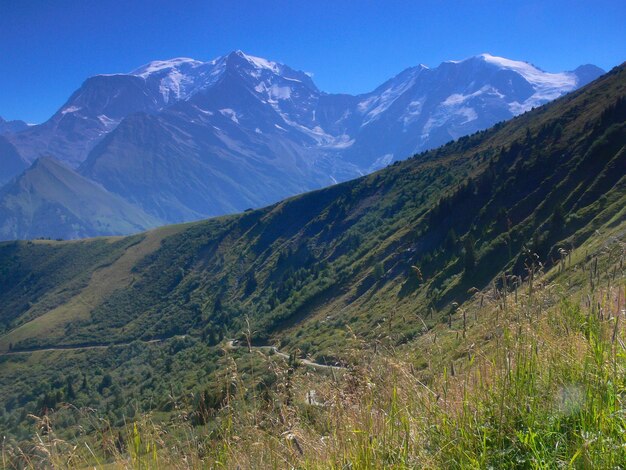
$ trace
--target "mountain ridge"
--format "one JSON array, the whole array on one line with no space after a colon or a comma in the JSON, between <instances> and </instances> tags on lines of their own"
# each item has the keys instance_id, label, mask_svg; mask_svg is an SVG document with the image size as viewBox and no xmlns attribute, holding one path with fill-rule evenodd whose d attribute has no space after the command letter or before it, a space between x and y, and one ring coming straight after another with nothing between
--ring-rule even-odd
<instances>
[{"instance_id":1,"label":"mountain ridge","mask_svg":"<svg viewBox=\"0 0 626 470\"><path fill-rule=\"evenodd\" d=\"M306 73L294 70L286 65L246 54L241 51L235 51L207 62L184 58L149 62L129 73L101 74L88 78L47 123L35 126L15 140L27 160L31 161L37 156L28 145L24 146L25 137L44 133L44 127L59 127L61 120L75 114L83 119L101 118L99 123L91 123L98 129L92 129L86 139L91 142L100 135L105 134L123 118L137 111L156 112L173 103L186 100L208 88L223 77L224 72L248 64L250 69L245 72L257 79L265 72L296 82L301 82L313 92L328 98L337 94L321 92ZM548 81L545 77L561 77L563 83L553 82L554 94L551 99L588 82L602 73L601 69L589 64L578 67L574 72L547 73L525 62L515 61L486 54L481 54L458 61L447 61L432 69L423 65L407 68L370 92L350 96L360 101L359 108L368 109L363 101L381 94L389 88L388 84L397 81L408 72L422 71L431 72L451 66L456 66L478 61L507 70L526 71L524 78L530 79L544 76L543 84ZM56 158L69 161L73 166L86 158L85 150L92 147L84 144L80 155L64 155L64 151L72 153L69 149L49 144L42 147L49 153L59 152ZM269 100L289 91L275 88L265 95ZM106 99L107 90L100 87L107 87L116 92L113 103ZM530 109L534 103L528 103L515 110L515 114ZM368 125L373 117L370 113L361 125ZM80 112L86 109L87 114ZM170 95L176 95L170 100Z\"/></svg>"},{"instance_id":2,"label":"mountain ridge","mask_svg":"<svg viewBox=\"0 0 626 470\"><path fill-rule=\"evenodd\" d=\"M15 133L23 130L28 128L29 124L21 120L11 120L7 121L0 116L0 135L2 134Z\"/></svg>"},{"instance_id":3,"label":"mountain ridge","mask_svg":"<svg viewBox=\"0 0 626 470\"><path fill-rule=\"evenodd\" d=\"M184 58L150 62L128 74L98 75L87 80L53 117L45 123L7 137L28 162L44 151L152 216L172 224L264 206L296 194L355 178L427 149L481 130L571 91L600 73L594 66L582 66L578 72L546 73L527 63L482 54L460 61L445 62L432 69L421 65L407 69L368 93L355 96L322 93L307 74L278 63L236 51L208 62Z\"/></svg>"}]
</instances>

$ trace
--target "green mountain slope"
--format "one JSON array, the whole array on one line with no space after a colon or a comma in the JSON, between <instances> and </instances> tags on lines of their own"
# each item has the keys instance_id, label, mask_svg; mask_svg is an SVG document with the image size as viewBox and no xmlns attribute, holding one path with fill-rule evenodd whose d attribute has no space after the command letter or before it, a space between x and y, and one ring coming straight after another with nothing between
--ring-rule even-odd
<instances>
[{"instance_id":1,"label":"green mountain slope","mask_svg":"<svg viewBox=\"0 0 626 470\"><path fill-rule=\"evenodd\" d=\"M0 337L0 351L66 347L93 348L116 343L118 350L82 349L52 353L31 376L20 379L20 400L12 391L6 419L18 426L20 410L36 410L42 399L67 387L54 376L77 382L79 372L88 384L113 377L119 390L108 393L87 384L83 403L97 401L112 413L127 413L132 400L139 400L146 409L166 409L163 396L200 390L212 381L222 367L216 346L221 339L238 336L245 330L256 344L277 343L283 351L308 353L318 360L347 360L349 347L378 341L409 342L448 317L455 302L461 303L501 278L501 273L522 274L531 253L548 266L559 261L561 250L579 246L591 237L623 237L626 217L626 69L623 65L577 92L517 118L360 179L290 199L261 210L179 226L167 227L127 239L35 244L16 242L0 244L0 318L5 334ZM15 383L18 357L32 367L42 352L28 357L9 355L0 367L0 394L8 396L8 383ZM41 378L42 386L33 385L34 376ZM75 260L89 258L87 267Z\"/></svg>"},{"instance_id":2,"label":"green mountain slope","mask_svg":"<svg viewBox=\"0 0 626 470\"><path fill-rule=\"evenodd\" d=\"M75 238L95 236L106 234L127 234L159 225L159 220L144 213L138 208L124 201L118 196L108 192L100 186L88 180L51 158L44 157L38 160L25 172L0 190L0 220L5 221L0 228L0 239L30 239L44 236L59 238Z\"/></svg>"}]
</instances>

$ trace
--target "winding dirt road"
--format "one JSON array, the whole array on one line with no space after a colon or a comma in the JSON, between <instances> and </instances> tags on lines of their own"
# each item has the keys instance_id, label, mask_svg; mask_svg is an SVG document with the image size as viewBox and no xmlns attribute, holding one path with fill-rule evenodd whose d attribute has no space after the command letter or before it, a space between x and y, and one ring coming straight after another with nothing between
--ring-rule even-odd
<instances>
[{"instance_id":1,"label":"winding dirt road","mask_svg":"<svg viewBox=\"0 0 626 470\"><path fill-rule=\"evenodd\" d=\"M151 344L160 343L173 338L185 338L185 336L174 336L166 338L147 340L135 340L131 342L99 344L65 345L24 349L8 351L0 351L0 356L20 355L41 352L68 351L77 351L101 349L105 349L114 346L128 346L137 342L145 344ZM307 359L297 358L300 364L319 369L334 370L343 370L345 367L334 365L321 364ZM251 346L252 349L270 352L289 361L289 354L280 351L276 346ZM236 349L245 347L238 344L237 340L228 340L226 344L227 348L232 349Z\"/></svg>"},{"instance_id":2,"label":"winding dirt road","mask_svg":"<svg viewBox=\"0 0 626 470\"><path fill-rule=\"evenodd\" d=\"M308 366L315 368L321 369L336 370L341 370L345 369L345 367L334 365L330 365L322 364L312 361L308 359L304 359L298 358L299 363ZM251 346L251 349L259 350L264 351L270 351L279 356L288 360L290 356L289 354L279 351L277 347L273 346ZM226 344L229 349L234 349L246 347L247 349L247 345L239 345L236 341L238 340L228 340Z\"/></svg>"},{"instance_id":3,"label":"winding dirt road","mask_svg":"<svg viewBox=\"0 0 626 470\"><path fill-rule=\"evenodd\" d=\"M75 345L40 347L42 348L29 348L7 351L0 351L0 356L27 354L39 352L68 351L93 350L94 349L105 349L114 346L127 346L137 342L145 344L150 344L159 343L172 338L162 338L164 339L142 340L135 340L131 342L100 344Z\"/></svg>"}]
</instances>

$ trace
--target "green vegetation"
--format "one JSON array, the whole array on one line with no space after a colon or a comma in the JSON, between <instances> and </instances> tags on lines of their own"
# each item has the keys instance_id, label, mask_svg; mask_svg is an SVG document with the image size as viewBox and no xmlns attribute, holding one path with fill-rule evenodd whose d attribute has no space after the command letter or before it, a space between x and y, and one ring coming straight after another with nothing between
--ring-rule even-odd
<instances>
[{"instance_id":1,"label":"green vegetation","mask_svg":"<svg viewBox=\"0 0 626 470\"><path fill-rule=\"evenodd\" d=\"M320 455L329 455L319 466L344 467L482 467L584 465L589 461L618 462L621 456L622 326L617 321L623 278L623 242L626 225L626 68L620 67L583 89L549 105L358 180L299 196L257 211L155 230L135 237L74 242L0 243L0 351L1 428L9 430L13 460L20 440L32 441L32 415L43 416L50 441L30 450L33 454L87 462L131 459L135 466L172 463L183 454L198 463L221 462L228 466L284 466L286 460L314 468ZM320 363L339 362L350 366L348 373L288 366L282 355L260 348L228 348L227 339L236 337L251 346L275 344L296 364L305 355ZM553 397L564 395L562 403L576 402L576 413L563 417ZM59 442L94 444L74 451L50 449ZM312 388L327 407L304 402L300 397ZM93 447L104 431L111 446ZM78 349L25 352L60 347ZM167 427L169 439L158 430Z\"/></svg>"},{"instance_id":2,"label":"green vegetation","mask_svg":"<svg viewBox=\"0 0 626 470\"><path fill-rule=\"evenodd\" d=\"M23 454L13 445L5 446L2 457L13 465L37 466L43 462L62 468L113 462L115 468L346 468L619 468L625 459L626 325L623 320L626 301L626 243L615 241L600 244L595 237L548 273L530 263L523 282L489 288L457 310L452 326L440 323L410 345L379 349L365 340L345 352L354 366L347 369L328 371L310 369L256 349L225 348L219 357L212 358L222 371L214 376L214 386L182 401L172 401L169 421L163 420L164 412L133 410L120 422L101 420L86 408L63 407L37 421L42 437L25 447L30 452ZM73 418L91 424L70 441L60 438L57 427L66 428ZM93 383L103 395L115 395L116 381L106 374ZM623 222L606 234L612 238L626 227ZM51 393L44 398L53 404L58 397ZM132 366L141 371L143 358ZM112 358L123 351L111 351Z\"/></svg>"},{"instance_id":3,"label":"green vegetation","mask_svg":"<svg viewBox=\"0 0 626 470\"><path fill-rule=\"evenodd\" d=\"M0 226L0 240L39 238L44 234L55 239L91 237L107 234L120 235L132 233L154 227L162 223L159 219L146 213L140 208L129 203L117 195L109 192L99 185L87 179L50 157L42 157L23 173L8 183L0 189L0 220L4 221Z\"/></svg>"}]
</instances>

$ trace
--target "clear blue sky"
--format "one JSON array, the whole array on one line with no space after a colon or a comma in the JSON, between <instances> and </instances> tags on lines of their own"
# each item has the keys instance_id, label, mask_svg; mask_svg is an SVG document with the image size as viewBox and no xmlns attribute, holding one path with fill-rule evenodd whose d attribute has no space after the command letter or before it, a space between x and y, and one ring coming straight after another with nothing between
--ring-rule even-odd
<instances>
[{"instance_id":1,"label":"clear blue sky","mask_svg":"<svg viewBox=\"0 0 626 470\"><path fill-rule=\"evenodd\" d=\"M607 69L626 60L626 0L533 0L529 1L485 0L412 1L284 0L243 1L231 0L0 0L0 116L34 122L45 121L88 76L100 73L126 72L152 60L183 56L207 60L236 49L285 63L295 68L313 73L316 84L324 91L357 93L369 91L404 68L422 63L433 67L447 59L460 59L483 52L531 62L547 71L570 70L583 63L593 63Z\"/></svg>"}]
</instances>

